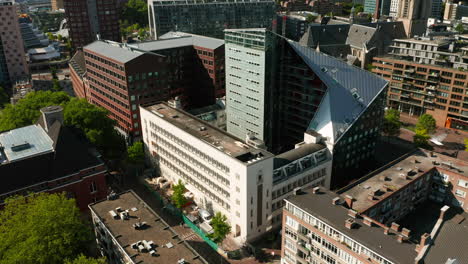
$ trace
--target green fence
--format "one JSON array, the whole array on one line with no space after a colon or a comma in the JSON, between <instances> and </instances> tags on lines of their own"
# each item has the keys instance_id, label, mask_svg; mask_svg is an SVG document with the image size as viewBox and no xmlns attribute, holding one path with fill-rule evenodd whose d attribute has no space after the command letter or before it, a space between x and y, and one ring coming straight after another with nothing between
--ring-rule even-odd
<instances>
[{"instance_id":1,"label":"green fence","mask_svg":"<svg viewBox=\"0 0 468 264\"><path fill-rule=\"evenodd\" d=\"M194 231L210 246L215 250L217 251L218 249L218 245L209 238L207 236L204 232L184 215L181 211L168 201L165 199L156 191L148 184L144 182L145 187L148 189L159 202L161 207L174 216L183 219L184 223L188 226Z\"/></svg>"}]
</instances>

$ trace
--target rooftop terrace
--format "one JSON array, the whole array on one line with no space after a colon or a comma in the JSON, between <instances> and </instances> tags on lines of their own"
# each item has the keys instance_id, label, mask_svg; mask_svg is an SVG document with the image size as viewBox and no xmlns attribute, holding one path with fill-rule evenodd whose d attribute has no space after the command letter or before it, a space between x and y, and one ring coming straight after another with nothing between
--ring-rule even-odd
<instances>
[{"instance_id":1,"label":"rooftop terrace","mask_svg":"<svg viewBox=\"0 0 468 264\"><path fill-rule=\"evenodd\" d=\"M92 211L99 217L129 256L132 256L133 263L178 263L179 260L184 259L185 263L196 264L207 264L208 262L201 257L190 245L179 237L153 210L132 191L128 191L118 195L118 198L114 200L107 200L95 203L89 206ZM140 240L152 241L156 246L156 253L160 256L153 256L149 253L139 252L130 246ZM116 210L117 206L124 210L129 210L129 220L114 219L108 211ZM147 222L146 227L140 230L136 230L133 225L139 222Z\"/></svg>"},{"instance_id":2,"label":"rooftop terrace","mask_svg":"<svg viewBox=\"0 0 468 264\"><path fill-rule=\"evenodd\" d=\"M433 153L420 149L393 162L362 178L356 182L340 190L339 193L343 196L349 195L354 198L353 209L361 213L397 190L423 175L430 170L434 168L442 168L468 177L468 163L441 154ZM370 192L374 196L373 200L368 199Z\"/></svg>"}]
</instances>

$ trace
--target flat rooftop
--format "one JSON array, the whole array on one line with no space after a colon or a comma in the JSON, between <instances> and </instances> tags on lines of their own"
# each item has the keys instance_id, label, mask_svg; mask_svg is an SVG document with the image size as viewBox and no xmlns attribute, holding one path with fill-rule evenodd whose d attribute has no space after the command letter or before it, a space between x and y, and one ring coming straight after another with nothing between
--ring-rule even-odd
<instances>
[{"instance_id":1,"label":"flat rooftop","mask_svg":"<svg viewBox=\"0 0 468 264\"><path fill-rule=\"evenodd\" d=\"M166 121L219 150L232 157L237 159L242 162L249 163L275 156L272 154L264 150L249 146L241 140L228 133L209 124L184 111L170 107L167 103L162 102L151 106L142 107L155 114Z\"/></svg>"},{"instance_id":2,"label":"flat rooftop","mask_svg":"<svg viewBox=\"0 0 468 264\"><path fill-rule=\"evenodd\" d=\"M408 241L400 244L397 240L397 235L390 230L389 235L385 235L383 228L375 225L371 227L364 224L363 219L359 217L355 218L355 226L352 230L345 227L345 221L350 218L347 208L341 205L335 205L331 202L338 195L321 187L319 192L315 194L312 193L312 189L308 189L298 194L285 199L298 207L329 225L344 234L377 253L385 257L395 263L414 263L417 253L415 250L416 245Z\"/></svg>"},{"instance_id":3,"label":"flat rooftop","mask_svg":"<svg viewBox=\"0 0 468 264\"><path fill-rule=\"evenodd\" d=\"M379 202L386 197L393 194L393 192L399 189L423 175L430 170L439 168L451 171L464 176L468 178L468 163L460 160L456 159L437 153L433 153L431 157L431 152L419 149L414 152L408 154L397 160L386 165L375 172L363 177L354 183L338 191L342 196L349 195L354 198L353 209L359 212L363 212L373 205ZM369 193L374 193L374 200L368 200Z\"/></svg>"},{"instance_id":4,"label":"flat rooftop","mask_svg":"<svg viewBox=\"0 0 468 264\"><path fill-rule=\"evenodd\" d=\"M53 141L45 131L38 125L31 125L29 126L23 127L0 133L0 164L7 162L12 162L24 159L29 157L51 152L54 151Z\"/></svg>"},{"instance_id":5,"label":"flat rooftop","mask_svg":"<svg viewBox=\"0 0 468 264\"><path fill-rule=\"evenodd\" d=\"M398 42L402 42L406 43L410 42L411 43L416 43L428 45L440 46L449 44L451 41L452 40L445 38L447 37L439 37L429 38L421 37L421 38L401 39L395 39L394 41Z\"/></svg>"},{"instance_id":6,"label":"flat rooftop","mask_svg":"<svg viewBox=\"0 0 468 264\"><path fill-rule=\"evenodd\" d=\"M185 259L186 262L192 264L207 264L208 262L201 257L190 245L179 237L166 222L165 222L142 200L131 190L126 192L119 194L117 199L102 201L89 205L90 209L99 217L119 243L135 263L176 263L181 259ZM139 252L131 247L131 244L135 243L140 240L153 241L156 246L156 252L160 256L152 256L148 253ZM130 216L128 220L115 219L110 215L109 211L117 209L115 208L119 207L123 210L129 210ZM146 222L148 226L142 230L134 230L133 224L138 222ZM169 247L166 246L170 243Z\"/></svg>"}]
</instances>

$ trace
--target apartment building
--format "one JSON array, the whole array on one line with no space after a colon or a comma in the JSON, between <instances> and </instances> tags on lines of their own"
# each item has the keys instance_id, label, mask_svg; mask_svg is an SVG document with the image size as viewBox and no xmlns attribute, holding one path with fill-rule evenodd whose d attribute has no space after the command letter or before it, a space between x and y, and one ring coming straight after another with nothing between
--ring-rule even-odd
<instances>
[{"instance_id":1,"label":"apartment building","mask_svg":"<svg viewBox=\"0 0 468 264\"><path fill-rule=\"evenodd\" d=\"M125 263L129 264L144 263L150 264L163 263L176 263L183 264L187 263L200 264L208 264L208 262L183 239L155 212L136 194L131 190L122 193L110 195L107 200L102 200L89 205L97 244L100 252L110 264L118 264Z\"/></svg>"},{"instance_id":2,"label":"apartment building","mask_svg":"<svg viewBox=\"0 0 468 264\"><path fill-rule=\"evenodd\" d=\"M257 237L281 224L281 210L283 203L282 199L291 193L294 188L301 186L315 186L319 185L330 187L331 157L329 151L316 134L306 133L302 142L294 149L276 156L258 147L258 141L253 137L246 142L227 133L179 109L172 108L166 102L140 108L143 137L146 152L150 163L160 170L160 174L174 184L181 179L188 190L194 194L195 202L201 207L213 212L220 212L226 215L232 227L232 235L237 243L242 244Z\"/></svg>"},{"instance_id":3,"label":"apartment building","mask_svg":"<svg viewBox=\"0 0 468 264\"><path fill-rule=\"evenodd\" d=\"M23 41L17 15L18 6L16 5L14 1L1 0L0 3L0 27L0 83L4 83L7 85L11 85L17 80L28 76L29 72L28 64L26 60L26 55Z\"/></svg>"},{"instance_id":4,"label":"apartment building","mask_svg":"<svg viewBox=\"0 0 468 264\"><path fill-rule=\"evenodd\" d=\"M84 47L85 75L83 82L79 76L78 57L71 60L72 77L75 92L79 96L85 96L90 103L98 105L109 110L111 118L117 121L117 129L130 140L141 137L141 129L139 121L139 105L164 101L177 97L179 98L183 107L187 109L196 108L214 104L216 97L224 97L224 41L195 35L188 35L129 45L108 41L97 41ZM84 91L81 87L84 82Z\"/></svg>"},{"instance_id":5,"label":"apartment building","mask_svg":"<svg viewBox=\"0 0 468 264\"><path fill-rule=\"evenodd\" d=\"M425 113L431 114L436 120L437 126L465 130L467 129L468 114L467 109L468 97L465 101L467 78L468 59L464 59L466 51L462 48L459 52L451 52L444 48L452 49L454 44L428 41L402 41L398 40L393 46L392 56L374 57L372 72L381 76L390 82L390 87L387 98L387 105L411 116L418 116Z\"/></svg>"},{"instance_id":6,"label":"apartment building","mask_svg":"<svg viewBox=\"0 0 468 264\"><path fill-rule=\"evenodd\" d=\"M318 188L296 191L296 195L286 199L283 216L283 232L282 263L388 263L463 263L468 257L462 245L468 243L466 216L467 218L466 196L468 175L464 171L468 164L462 161L423 150L417 150L386 166L377 173L369 175L335 193ZM458 243L448 243L449 239Z\"/></svg>"},{"instance_id":7,"label":"apartment building","mask_svg":"<svg viewBox=\"0 0 468 264\"><path fill-rule=\"evenodd\" d=\"M65 9L65 16L69 26L70 36L74 49L81 48L89 44L98 39L103 39L115 41L121 41L120 37L119 16L120 12L118 0L108 0L104 1L98 0L63 0L63 6Z\"/></svg>"},{"instance_id":8,"label":"apartment building","mask_svg":"<svg viewBox=\"0 0 468 264\"><path fill-rule=\"evenodd\" d=\"M223 30L233 28L248 28L269 27L274 19L276 9L275 2L271 0L244 0L240 1L228 0L215 1L183 0L168 1L162 0L152 0L148 2L148 11L151 36L155 39L164 34L170 31L179 31L222 39L224 35Z\"/></svg>"},{"instance_id":9,"label":"apartment building","mask_svg":"<svg viewBox=\"0 0 468 264\"><path fill-rule=\"evenodd\" d=\"M388 16L390 13L391 4L391 0L365 0L364 3L364 12L370 14L372 14L374 18L378 19L382 16Z\"/></svg>"},{"instance_id":10,"label":"apartment building","mask_svg":"<svg viewBox=\"0 0 468 264\"><path fill-rule=\"evenodd\" d=\"M461 1L460 3L447 2L445 6L444 15L443 19L446 20L457 20L468 16L468 7L467 5L463 5Z\"/></svg>"},{"instance_id":11,"label":"apartment building","mask_svg":"<svg viewBox=\"0 0 468 264\"><path fill-rule=\"evenodd\" d=\"M227 131L239 138L246 138L246 135L252 135L264 142L268 149L274 153L280 153L294 148L295 144L302 141L304 132L310 130L320 133L334 156L334 175L340 175L332 178L332 186L346 184L352 178L350 170L358 171L364 168L363 162L372 156L374 143L378 135L385 97L386 81L368 72L289 40L264 29L246 29L244 30L226 30L226 97ZM360 155L352 156L350 148L354 143L359 150Z\"/></svg>"},{"instance_id":12,"label":"apartment building","mask_svg":"<svg viewBox=\"0 0 468 264\"><path fill-rule=\"evenodd\" d=\"M87 210L88 204L107 197L107 186L105 178L107 171L106 166L96 153L88 149L87 143L77 138L74 132L63 125L63 109L59 106L51 106L41 109L41 116L36 124L7 131L0 133L0 173L3 177L0 189L0 205L4 203L5 199L14 195L27 195L31 193L48 192L52 193L59 192L66 192L69 197L76 199L77 205L81 210Z\"/></svg>"}]
</instances>

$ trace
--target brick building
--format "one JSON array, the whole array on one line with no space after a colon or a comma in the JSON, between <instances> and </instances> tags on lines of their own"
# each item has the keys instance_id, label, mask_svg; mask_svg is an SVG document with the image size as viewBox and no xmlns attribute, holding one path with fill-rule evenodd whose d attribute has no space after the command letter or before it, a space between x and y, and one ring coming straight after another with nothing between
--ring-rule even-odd
<instances>
[{"instance_id":1,"label":"brick building","mask_svg":"<svg viewBox=\"0 0 468 264\"><path fill-rule=\"evenodd\" d=\"M130 139L141 136L141 130L139 122L139 105L165 101L178 97L184 109L191 109L214 104L216 98L224 96L224 41L205 37L180 33L171 33L172 35L157 41L144 42L130 45L107 41L97 41L84 47L84 71L79 53L72 58L70 66L74 90L77 96L85 98L91 103L106 108L110 113L110 118L116 120L119 131Z\"/></svg>"},{"instance_id":2,"label":"brick building","mask_svg":"<svg viewBox=\"0 0 468 264\"><path fill-rule=\"evenodd\" d=\"M120 11L119 0L108 0L104 1L98 0L63 0L63 6L65 9L65 14L70 30L70 36L74 48L81 48L97 39L97 34L101 38L116 41L120 41L119 15Z\"/></svg>"},{"instance_id":3,"label":"brick building","mask_svg":"<svg viewBox=\"0 0 468 264\"><path fill-rule=\"evenodd\" d=\"M380 263L384 264L397 263L464 263L468 258L466 251L462 249L468 242L468 225L465 220L468 209L466 192L468 192L468 163L442 155L422 150L416 150L385 166L375 173L366 176L336 193L316 188L303 191L298 189L295 196L287 198L283 216L283 232L282 263L316 263L320 260L324 260L328 263ZM451 259L456 262L446 262Z\"/></svg>"},{"instance_id":4,"label":"brick building","mask_svg":"<svg viewBox=\"0 0 468 264\"><path fill-rule=\"evenodd\" d=\"M32 192L66 192L68 196L76 199L78 207L82 210L87 210L87 205L98 200L105 198L107 194L107 186L105 176L107 172L106 167L95 152L88 147L87 142L80 141L73 130L62 125L63 120L62 107L52 106L41 109L42 115L37 124L24 127L0 133L0 175L4 176L0 189L0 205L7 197L20 194L25 195Z\"/></svg>"},{"instance_id":5,"label":"brick building","mask_svg":"<svg viewBox=\"0 0 468 264\"><path fill-rule=\"evenodd\" d=\"M29 71L28 65L26 59L26 55L17 15L18 7L13 1L0 0L0 79L0 84L4 83L9 85L22 78L28 75Z\"/></svg>"},{"instance_id":6,"label":"brick building","mask_svg":"<svg viewBox=\"0 0 468 264\"><path fill-rule=\"evenodd\" d=\"M468 129L468 97L466 97L466 93L468 85L467 78L468 73L464 70L423 63L412 62L395 57L375 57L372 64L373 67L372 72L381 76L390 82L387 100L387 105L391 108L397 109L412 116L418 116L425 113L432 115L436 120L436 126L466 130Z\"/></svg>"}]
</instances>

